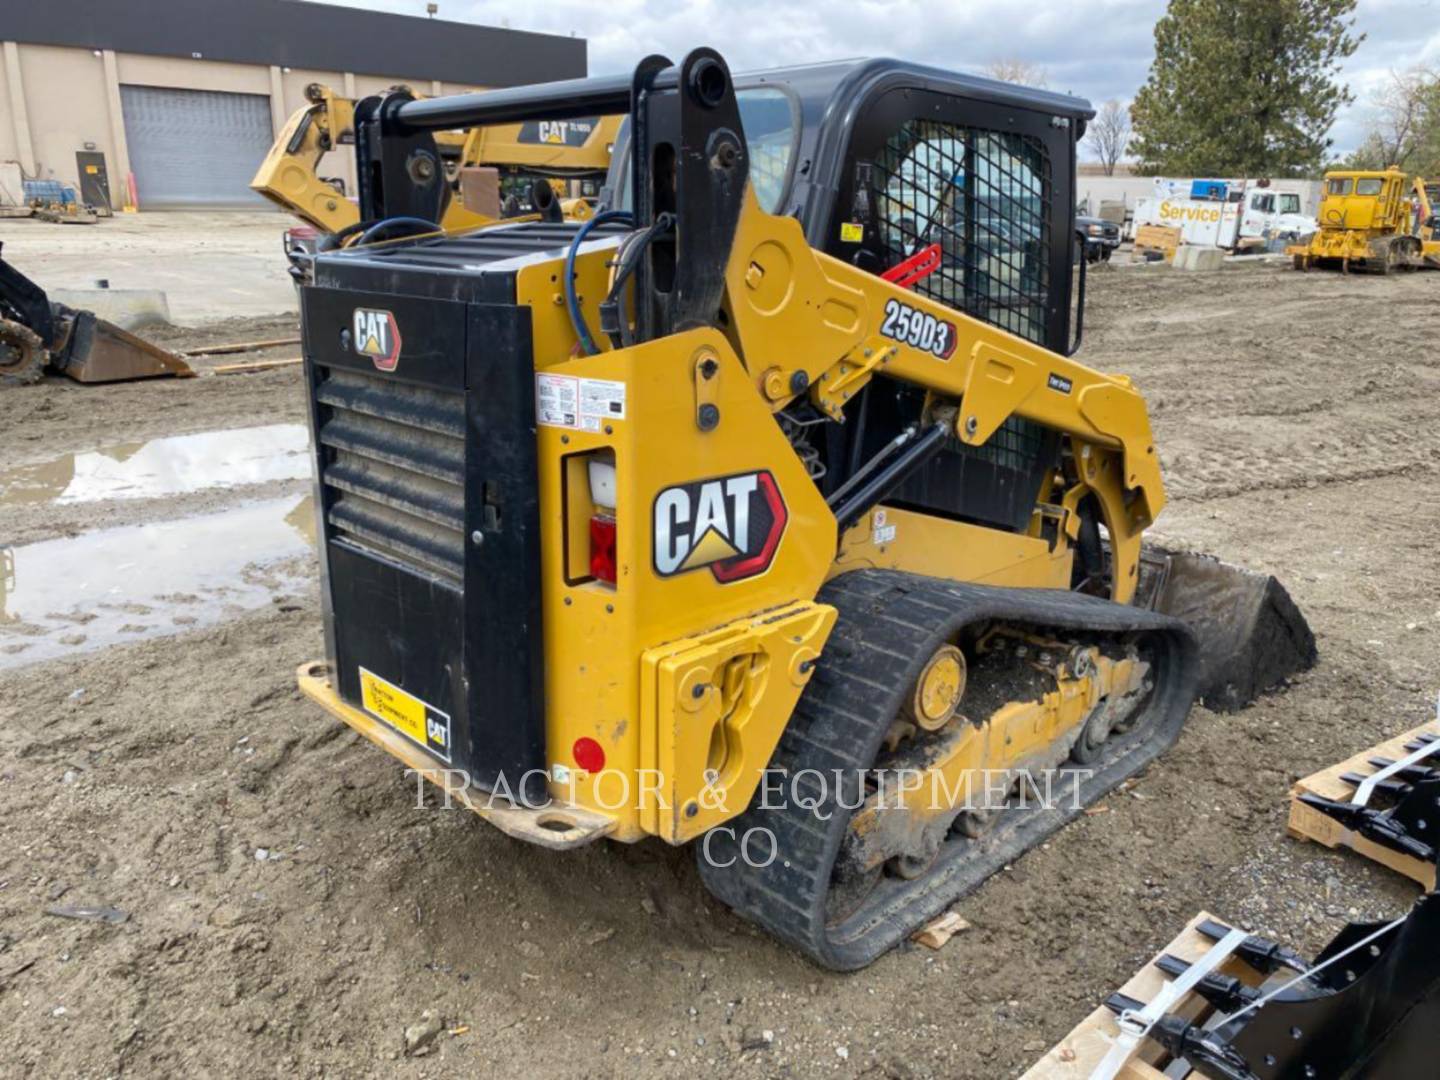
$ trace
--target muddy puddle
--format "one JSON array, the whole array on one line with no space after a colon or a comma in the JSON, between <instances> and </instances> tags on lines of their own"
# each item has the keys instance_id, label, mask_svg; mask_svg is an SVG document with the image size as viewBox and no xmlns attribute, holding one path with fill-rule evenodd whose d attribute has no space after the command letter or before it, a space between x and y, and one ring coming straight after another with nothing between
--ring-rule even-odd
<instances>
[{"instance_id":1,"label":"muddy puddle","mask_svg":"<svg viewBox=\"0 0 1440 1080\"><path fill-rule=\"evenodd\" d=\"M207 490L307 477L311 474L307 428L301 424L289 423L171 436L66 455L52 461L0 470L0 506L38 503L73 504L115 499L142 499L168 497Z\"/></svg>"},{"instance_id":2,"label":"muddy puddle","mask_svg":"<svg viewBox=\"0 0 1440 1080\"><path fill-rule=\"evenodd\" d=\"M271 603L275 597L305 590L313 576L314 506L308 494L242 504L221 512L174 520L100 530L75 536L0 549L0 670L47 659L209 625Z\"/></svg>"}]
</instances>

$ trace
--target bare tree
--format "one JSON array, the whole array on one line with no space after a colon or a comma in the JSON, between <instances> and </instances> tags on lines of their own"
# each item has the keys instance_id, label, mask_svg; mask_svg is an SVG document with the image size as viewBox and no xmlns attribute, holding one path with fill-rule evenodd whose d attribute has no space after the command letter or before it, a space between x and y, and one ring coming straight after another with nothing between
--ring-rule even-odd
<instances>
[{"instance_id":1,"label":"bare tree","mask_svg":"<svg viewBox=\"0 0 1440 1080\"><path fill-rule=\"evenodd\" d=\"M1107 176L1113 175L1116 165L1126 152L1130 140L1131 128L1129 108L1116 99L1110 99L1105 102L1087 128L1086 142L1097 156Z\"/></svg>"},{"instance_id":2,"label":"bare tree","mask_svg":"<svg viewBox=\"0 0 1440 1080\"><path fill-rule=\"evenodd\" d=\"M1381 168L1392 164L1404 168L1430 133L1427 129L1430 109L1437 85L1437 74L1420 66L1403 71L1391 70L1388 81L1372 95L1372 123L1366 142L1367 155L1377 160Z\"/></svg>"},{"instance_id":3,"label":"bare tree","mask_svg":"<svg viewBox=\"0 0 1440 1080\"><path fill-rule=\"evenodd\" d=\"M1011 58L996 60L986 65L982 72L988 77L1000 81L1040 88L1048 87L1047 73L1043 66L1024 60Z\"/></svg>"}]
</instances>

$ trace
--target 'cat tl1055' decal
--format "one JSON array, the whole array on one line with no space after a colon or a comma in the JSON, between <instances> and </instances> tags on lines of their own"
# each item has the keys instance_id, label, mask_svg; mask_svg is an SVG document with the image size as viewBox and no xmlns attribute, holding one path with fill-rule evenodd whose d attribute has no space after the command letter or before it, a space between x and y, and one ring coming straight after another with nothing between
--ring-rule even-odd
<instances>
[{"instance_id":1,"label":"'cat tl1055' decal","mask_svg":"<svg viewBox=\"0 0 1440 1080\"><path fill-rule=\"evenodd\" d=\"M939 359L948 360L955 350L957 342L957 332L954 324L935 317L894 299L888 299L885 306L885 318L880 329L881 335L918 349L929 352Z\"/></svg>"},{"instance_id":2,"label":"'cat tl1055' decal","mask_svg":"<svg viewBox=\"0 0 1440 1080\"><path fill-rule=\"evenodd\" d=\"M667 487L656 497L653 510L653 566L658 576L667 577L708 567L716 580L725 584L753 576L768 569L777 551L789 514L771 471L763 470Z\"/></svg>"}]
</instances>

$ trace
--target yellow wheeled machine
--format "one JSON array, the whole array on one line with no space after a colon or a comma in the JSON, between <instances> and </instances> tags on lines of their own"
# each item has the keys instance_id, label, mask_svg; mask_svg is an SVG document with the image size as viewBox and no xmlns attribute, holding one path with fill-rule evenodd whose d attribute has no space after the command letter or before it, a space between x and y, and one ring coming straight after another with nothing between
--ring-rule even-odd
<instances>
[{"instance_id":1,"label":"yellow wheeled machine","mask_svg":"<svg viewBox=\"0 0 1440 1080\"><path fill-rule=\"evenodd\" d=\"M605 177L621 118L593 116L562 121L504 124L458 132L437 132L434 137L437 154L434 167L443 170L452 192L437 223L446 230L466 229L529 213L545 214L554 202L555 212L578 221L589 216L594 199L570 193L570 183L596 185ZM307 105L293 113L251 182L251 188L324 233L342 233L361 224L358 207L335 181L319 175L326 154L353 141L355 102L318 83L306 87ZM501 186L522 179L532 183L522 203Z\"/></svg>"},{"instance_id":2,"label":"yellow wheeled machine","mask_svg":"<svg viewBox=\"0 0 1440 1080\"><path fill-rule=\"evenodd\" d=\"M1084 286L1072 261L1075 149L1091 110L1080 100L883 60L810 66L733 79L718 53L701 48L678 64L650 57L631 75L445 99L377 101L355 125L365 219L431 218L447 196L412 164L434 150L432 131L628 111L628 138L610 173L614 204L584 224L528 222L321 253L302 298L319 498L327 657L300 668L304 693L507 833L557 849L609 838L693 844L704 884L732 908L829 968L861 967L1171 746L1196 696L1226 708L1314 659L1313 638L1277 583L1206 560L1151 551L1141 541L1166 501L1145 402L1127 377L1098 373L1073 360Z\"/></svg>"},{"instance_id":3,"label":"yellow wheeled machine","mask_svg":"<svg viewBox=\"0 0 1440 1080\"><path fill-rule=\"evenodd\" d=\"M1440 249L1432 240L1429 247L1419 233L1432 216L1424 211L1418 224L1413 221L1414 209L1408 197L1405 173L1393 167L1383 171L1332 171L1325 173L1324 192L1317 217L1319 228L1304 243L1287 247L1285 253L1292 256L1296 270L1319 266L1384 274L1403 268L1421 266ZM1422 181L1416 184L1423 199L1425 191Z\"/></svg>"}]
</instances>

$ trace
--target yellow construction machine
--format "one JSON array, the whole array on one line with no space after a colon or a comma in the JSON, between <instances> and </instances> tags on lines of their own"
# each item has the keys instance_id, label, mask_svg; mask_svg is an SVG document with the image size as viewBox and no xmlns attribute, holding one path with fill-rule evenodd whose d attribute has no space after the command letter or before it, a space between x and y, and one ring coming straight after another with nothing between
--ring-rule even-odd
<instances>
[{"instance_id":1,"label":"yellow construction machine","mask_svg":"<svg viewBox=\"0 0 1440 1080\"><path fill-rule=\"evenodd\" d=\"M629 113L610 179L611 205L587 222L505 222L460 235L399 238L318 254L303 294L304 347L317 471L326 655L298 671L307 696L507 834L557 850L608 838L693 845L704 885L733 909L828 968L859 968L1150 763L1174 742L1198 692L1212 708L1233 707L1315 658L1310 630L1276 581L1143 543L1167 499L1145 402L1129 377L1099 373L1076 361L1085 270L1073 261L1075 148L1093 111L1078 99L886 60L813 65L733 78L717 52L699 48L678 64L651 56L631 75L419 101L396 95L356 107L364 220L435 220L447 197L442 181L415 163L437 154L433 131Z\"/></svg>"},{"instance_id":2,"label":"yellow construction machine","mask_svg":"<svg viewBox=\"0 0 1440 1080\"><path fill-rule=\"evenodd\" d=\"M1418 176L1413 179L1411 204L1412 222L1411 233L1419 242L1421 259L1426 267L1440 269L1440 219L1436 215L1435 205L1440 198L1440 184L1429 182Z\"/></svg>"},{"instance_id":3,"label":"yellow construction machine","mask_svg":"<svg viewBox=\"0 0 1440 1080\"><path fill-rule=\"evenodd\" d=\"M434 134L438 168L443 169L451 191L437 224L447 230L470 228L529 213L545 215L555 203L555 213L580 221L589 215L594 198L571 190L572 185L595 186L605 177L620 121L618 116L508 124ZM251 182L251 188L322 232L336 234L360 226L359 210L338 180L319 175L326 153L353 142L355 102L316 82L305 89L309 104L293 113ZM396 87L396 91L409 94L408 88Z\"/></svg>"},{"instance_id":4,"label":"yellow construction machine","mask_svg":"<svg viewBox=\"0 0 1440 1080\"><path fill-rule=\"evenodd\" d=\"M1419 197L1414 205L1407 194L1405 173L1394 167L1382 171L1344 170L1325 173L1324 192L1317 217L1319 229L1303 243L1285 248L1297 270L1318 266L1385 274L1400 269L1433 264L1440 253L1440 244L1428 236L1434 229L1424 182L1417 178L1413 186Z\"/></svg>"}]
</instances>

